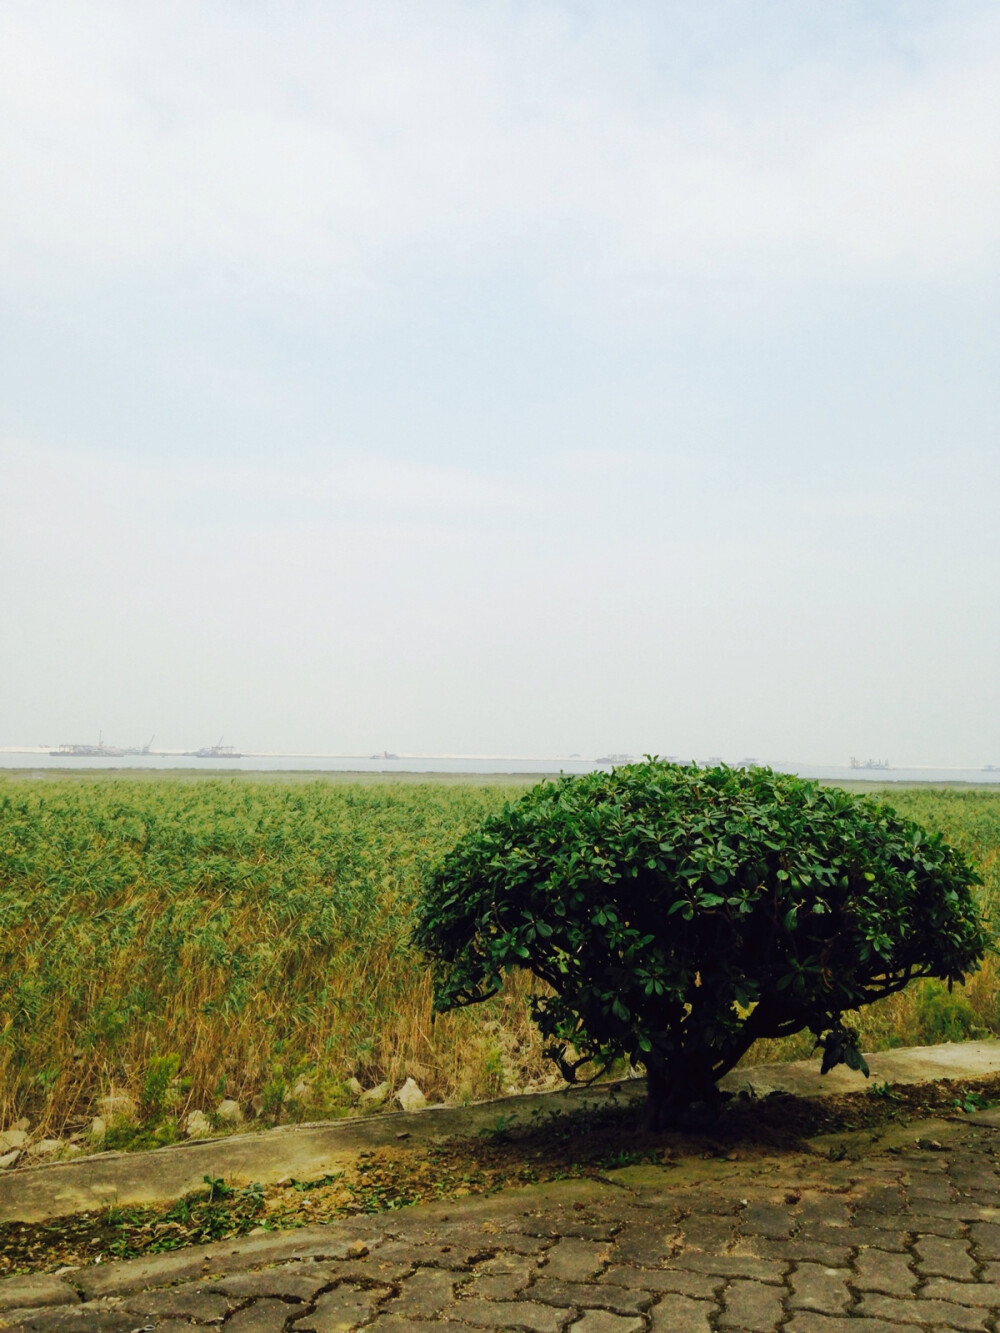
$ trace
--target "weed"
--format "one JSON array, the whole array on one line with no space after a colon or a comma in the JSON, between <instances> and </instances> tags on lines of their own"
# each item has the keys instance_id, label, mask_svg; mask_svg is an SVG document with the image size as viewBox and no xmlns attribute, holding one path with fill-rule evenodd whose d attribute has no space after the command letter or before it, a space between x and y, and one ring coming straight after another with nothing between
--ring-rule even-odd
<instances>
[{"instance_id":1,"label":"weed","mask_svg":"<svg viewBox=\"0 0 1000 1333\"><path fill-rule=\"evenodd\" d=\"M209 1203L214 1203L218 1200L232 1197L234 1193L234 1189L226 1184L223 1178L213 1178L207 1174L202 1178L208 1186L208 1199Z\"/></svg>"},{"instance_id":2,"label":"weed","mask_svg":"<svg viewBox=\"0 0 1000 1333\"><path fill-rule=\"evenodd\" d=\"M499 1114L492 1125L481 1128L478 1132L480 1137L506 1137L511 1127L517 1119L517 1113Z\"/></svg>"},{"instance_id":3,"label":"weed","mask_svg":"<svg viewBox=\"0 0 1000 1333\"><path fill-rule=\"evenodd\" d=\"M868 1095L872 1097L890 1101L900 1100L898 1094L894 1089L892 1085L886 1081L881 1083L875 1083L870 1086L868 1090Z\"/></svg>"},{"instance_id":4,"label":"weed","mask_svg":"<svg viewBox=\"0 0 1000 1333\"><path fill-rule=\"evenodd\" d=\"M619 1169L629 1166L658 1161L662 1158L662 1149L651 1148L635 1150L622 1149L599 1160L596 1164L603 1170Z\"/></svg>"},{"instance_id":5,"label":"weed","mask_svg":"<svg viewBox=\"0 0 1000 1333\"><path fill-rule=\"evenodd\" d=\"M163 1110L172 1084L177 1075L181 1058L177 1055L168 1055L161 1057L153 1057L150 1061L144 1078L141 1103L146 1115L152 1118L158 1117Z\"/></svg>"},{"instance_id":6,"label":"weed","mask_svg":"<svg viewBox=\"0 0 1000 1333\"><path fill-rule=\"evenodd\" d=\"M168 1121L186 1106L209 1108L224 1096L258 1104L265 1124L305 1114L287 1095L305 1071L314 1089L308 1113L348 1106L341 1085L349 1078L401 1086L409 1065L427 1070L420 1084L431 1098L484 1098L507 1082L529 1083L545 1066L525 1005L529 986L517 978L491 1006L492 1033L472 1015L432 1027L426 967L409 943L410 908L421 874L465 830L510 794L502 786L365 786L225 780L192 783L179 780L58 779L39 787L14 778L0 780L0 1127L26 1115L44 1134L86 1114L111 1082L140 1107L138 1127L116 1126L107 1147L149 1147L172 1132Z\"/></svg>"},{"instance_id":7,"label":"weed","mask_svg":"<svg viewBox=\"0 0 1000 1333\"><path fill-rule=\"evenodd\" d=\"M964 1113L969 1114L983 1110L991 1109L995 1104L976 1091L967 1089L961 1091L954 1103L955 1107Z\"/></svg>"}]
</instances>

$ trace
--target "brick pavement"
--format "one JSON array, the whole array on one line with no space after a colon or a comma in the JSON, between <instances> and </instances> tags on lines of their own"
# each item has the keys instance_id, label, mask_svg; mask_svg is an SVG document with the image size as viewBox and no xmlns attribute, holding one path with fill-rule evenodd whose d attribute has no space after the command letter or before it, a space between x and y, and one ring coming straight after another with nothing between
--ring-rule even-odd
<instances>
[{"instance_id":1,"label":"brick pavement","mask_svg":"<svg viewBox=\"0 0 1000 1333\"><path fill-rule=\"evenodd\" d=\"M572 1181L312 1228L48 1276L0 1281L0 1326L21 1333L178 1333L192 1327L224 1327L227 1333L342 1333L363 1327L377 1333L426 1333L430 1325L451 1333L511 1329L536 1333L810 1333L888 1333L919 1328L1000 1333L1000 1131L996 1124L958 1124L939 1142L920 1139L917 1129L898 1146L848 1162L793 1156L731 1167L728 1174L693 1187L668 1167L632 1168L598 1181Z\"/></svg>"}]
</instances>

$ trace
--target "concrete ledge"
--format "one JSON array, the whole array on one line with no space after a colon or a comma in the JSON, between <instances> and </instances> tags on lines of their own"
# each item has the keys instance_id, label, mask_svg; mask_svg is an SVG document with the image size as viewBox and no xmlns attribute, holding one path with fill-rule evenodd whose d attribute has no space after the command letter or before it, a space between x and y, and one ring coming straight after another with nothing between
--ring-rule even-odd
<instances>
[{"instance_id":1,"label":"concrete ledge","mask_svg":"<svg viewBox=\"0 0 1000 1333\"><path fill-rule=\"evenodd\" d=\"M1000 1039L897 1049L865 1055L871 1070L870 1078L841 1064L824 1076L819 1075L819 1059L737 1068L723 1079L721 1086L731 1091L750 1086L759 1097L773 1091L785 1091L804 1096L821 1096L863 1091L877 1083L919 1084L942 1079L984 1078L1000 1074Z\"/></svg>"},{"instance_id":2,"label":"concrete ledge","mask_svg":"<svg viewBox=\"0 0 1000 1333\"><path fill-rule=\"evenodd\" d=\"M113 1205L137 1206L169 1201L204 1187L204 1176L221 1177L234 1184L272 1183L290 1175L305 1179L352 1165L361 1152L399 1143L440 1143L456 1137L473 1136L496 1125L498 1118L514 1116L521 1126L542 1115L563 1116L590 1109L634 1103L645 1098L645 1081L639 1080L487 1102L468 1107L434 1107L411 1113L382 1113L358 1119L289 1126L215 1139L195 1140L142 1153L107 1152L61 1162L18 1169L0 1174L0 1221L40 1221Z\"/></svg>"},{"instance_id":3,"label":"concrete ledge","mask_svg":"<svg viewBox=\"0 0 1000 1333\"><path fill-rule=\"evenodd\" d=\"M0 1280L0 1313L16 1310L47 1307L79 1303L80 1297L72 1287L60 1278L44 1274L12 1277Z\"/></svg>"},{"instance_id":4,"label":"concrete ledge","mask_svg":"<svg viewBox=\"0 0 1000 1333\"><path fill-rule=\"evenodd\" d=\"M88 1301L108 1296L123 1296L147 1289L166 1286L296 1259L346 1259L358 1243L374 1246L381 1242L386 1226L377 1219L362 1217L348 1222L258 1235L93 1266L76 1270L73 1279L76 1289Z\"/></svg>"},{"instance_id":5,"label":"concrete ledge","mask_svg":"<svg viewBox=\"0 0 1000 1333\"><path fill-rule=\"evenodd\" d=\"M360 1152L406 1140L411 1143L439 1143L451 1138L473 1136L512 1115L521 1127L542 1116L564 1116L582 1111L635 1103L645 1097L645 1080L508 1098L467 1107L436 1107L413 1113L384 1113L364 1118L286 1127L217 1139L194 1141L143 1153L103 1153L58 1163L11 1170L0 1174L0 1221L42 1221L111 1205L134 1206L169 1201L203 1187L204 1176L221 1177L234 1184L271 1183L290 1175L305 1178L339 1170L354 1162ZM761 1097L777 1090L809 1097L860 1091L878 1082L918 1084L944 1078L967 1079L1000 1074L1000 1039L897 1050L870 1055L871 1081L842 1067L821 1078L818 1060L745 1067L734 1071L721 1082L731 1092L746 1087Z\"/></svg>"},{"instance_id":6,"label":"concrete ledge","mask_svg":"<svg viewBox=\"0 0 1000 1333\"><path fill-rule=\"evenodd\" d=\"M130 1294L294 1261L347 1260L370 1253L404 1229L412 1229L415 1222L426 1228L444 1225L458 1213L463 1225L530 1208L534 1200L568 1207L600 1197L620 1197L622 1190L602 1181L574 1180L521 1187L497 1195L463 1198L461 1202L441 1201L376 1215L355 1217L312 1227L249 1236L75 1270L72 1275L75 1288L85 1301ZM28 1278L9 1281L32 1281Z\"/></svg>"}]
</instances>

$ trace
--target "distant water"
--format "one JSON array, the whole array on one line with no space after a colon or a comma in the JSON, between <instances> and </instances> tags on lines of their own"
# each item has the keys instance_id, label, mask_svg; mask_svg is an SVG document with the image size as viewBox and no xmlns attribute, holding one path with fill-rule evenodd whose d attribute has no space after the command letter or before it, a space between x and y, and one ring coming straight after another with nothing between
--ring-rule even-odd
<instances>
[{"instance_id":1,"label":"distant water","mask_svg":"<svg viewBox=\"0 0 1000 1333\"><path fill-rule=\"evenodd\" d=\"M439 757L402 756L395 759L348 756L302 756L248 755L236 760L204 760L182 755L139 755L110 758L52 756L47 753L0 753L0 769L23 770L108 771L185 770L217 774L266 771L458 774L579 774L611 766L585 757ZM887 770L852 769L848 766L802 765L775 761L771 766L778 770L834 782L868 781L878 784L898 782L940 784L953 783L1000 786L1000 770L945 768L894 768Z\"/></svg>"}]
</instances>

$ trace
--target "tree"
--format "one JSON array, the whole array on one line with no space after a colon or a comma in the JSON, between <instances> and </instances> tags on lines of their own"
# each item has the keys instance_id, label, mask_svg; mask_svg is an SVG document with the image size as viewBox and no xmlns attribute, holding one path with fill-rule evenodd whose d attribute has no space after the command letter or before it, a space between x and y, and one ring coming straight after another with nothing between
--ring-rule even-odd
<instances>
[{"instance_id":1,"label":"tree","mask_svg":"<svg viewBox=\"0 0 1000 1333\"><path fill-rule=\"evenodd\" d=\"M883 803L765 769L700 768L650 761L539 785L461 839L424 884L413 938L432 963L436 1012L473 1004L497 992L508 969L526 968L547 985L533 1001L533 1015L548 1043L547 1052L571 1080L587 1062L600 1069L623 1057L646 1066L651 1123L656 1128L711 1112L718 1102L717 1082L758 1039L811 1030L823 1052L822 1073L841 1062L869 1072L843 1013L899 991L917 976L958 982L981 961L988 939L971 891L981 880L959 852Z\"/></svg>"}]
</instances>

